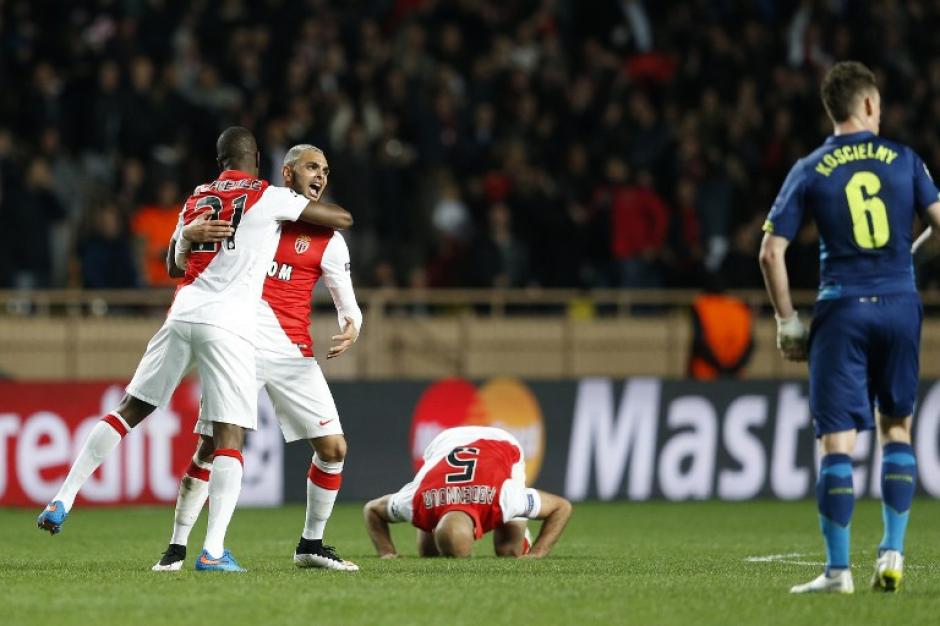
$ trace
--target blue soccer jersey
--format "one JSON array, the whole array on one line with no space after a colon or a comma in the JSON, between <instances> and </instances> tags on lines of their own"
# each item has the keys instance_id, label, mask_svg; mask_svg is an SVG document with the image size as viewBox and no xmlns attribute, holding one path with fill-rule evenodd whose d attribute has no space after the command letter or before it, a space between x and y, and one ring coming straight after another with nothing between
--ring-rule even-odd
<instances>
[{"instance_id":1,"label":"blue soccer jersey","mask_svg":"<svg viewBox=\"0 0 940 626\"><path fill-rule=\"evenodd\" d=\"M850 134L830 136L818 149L796 163L788 175L774 203L764 227L765 231L793 240L807 211L814 217L820 234L820 301L849 296L866 296L916 291L911 252L915 210L923 216L924 209L940 198L940 194L921 158L908 147L865 131Z\"/></svg>"}]
</instances>

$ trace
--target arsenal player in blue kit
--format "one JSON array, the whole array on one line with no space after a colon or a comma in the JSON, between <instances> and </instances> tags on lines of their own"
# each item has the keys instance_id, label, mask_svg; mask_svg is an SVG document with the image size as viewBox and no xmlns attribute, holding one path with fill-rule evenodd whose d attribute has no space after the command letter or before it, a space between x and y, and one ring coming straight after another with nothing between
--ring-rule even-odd
<instances>
[{"instance_id":1,"label":"arsenal player in blue kit","mask_svg":"<svg viewBox=\"0 0 940 626\"><path fill-rule=\"evenodd\" d=\"M940 196L922 159L907 146L879 137L880 97L873 73L859 62L841 62L832 67L822 83L821 98L835 129L822 145L793 166L768 216L759 259L778 323L777 344L787 360L809 360L810 408L822 458L816 488L820 523L827 550L826 572L811 582L793 587L791 593L855 591L849 563L850 523L855 502L851 458L858 431L877 427L883 447L882 483L884 534L878 550L872 586L888 591L896 590L902 578L904 539L915 486L916 465L911 444L911 420L918 387L920 330L923 312L915 284L911 253L914 219L919 215L936 229L940 219ZM795 312L790 297L784 253L807 213L815 219L820 235L820 285L811 328L808 333Z\"/></svg>"}]
</instances>

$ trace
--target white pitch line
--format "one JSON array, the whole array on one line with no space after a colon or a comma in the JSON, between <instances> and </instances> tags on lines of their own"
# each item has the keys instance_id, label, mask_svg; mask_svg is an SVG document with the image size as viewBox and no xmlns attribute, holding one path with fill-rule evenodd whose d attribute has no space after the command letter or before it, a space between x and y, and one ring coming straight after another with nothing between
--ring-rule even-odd
<instances>
[{"instance_id":1,"label":"white pitch line","mask_svg":"<svg viewBox=\"0 0 940 626\"><path fill-rule=\"evenodd\" d=\"M756 556L748 557L744 559L747 562L769 562L778 561L784 559L805 556L800 553L789 553L787 554L778 554L763 556Z\"/></svg>"},{"instance_id":2,"label":"white pitch line","mask_svg":"<svg viewBox=\"0 0 940 626\"><path fill-rule=\"evenodd\" d=\"M785 554L777 554L762 556L754 556L745 558L744 562L754 562L779 563L809 566L824 566L825 562L801 560L800 557L805 557L810 555L802 553L789 553Z\"/></svg>"},{"instance_id":3,"label":"white pitch line","mask_svg":"<svg viewBox=\"0 0 940 626\"><path fill-rule=\"evenodd\" d=\"M778 563L805 566L811 566L818 567L827 565L824 561L810 561L801 559L800 557L806 557L811 555L804 553L788 553L786 554L776 554L761 556L752 556L742 559L746 562L757 563ZM907 569L922 569L926 566L920 565L906 565Z\"/></svg>"}]
</instances>

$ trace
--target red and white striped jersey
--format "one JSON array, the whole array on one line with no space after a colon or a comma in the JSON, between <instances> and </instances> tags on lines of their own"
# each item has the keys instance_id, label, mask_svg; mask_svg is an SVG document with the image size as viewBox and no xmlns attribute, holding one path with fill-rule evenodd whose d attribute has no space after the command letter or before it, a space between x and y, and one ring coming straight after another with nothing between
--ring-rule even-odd
<instances>
[{"instance_id":1,"label":"red and white striped jersey","mask_svg":"<svg viewBox=\"0 0 940 626\"><path fill-rule=\"evenodd\" d=\"M184 279L178 288L167 319L220 326L254 343L256 339L256 317L264 278L277 245L280 232L280 221L295 221L308 203L307 199L287 188L277 187L240 171L226 170L213 182L197 187L185 203L181 213L181 223L186 225L209 208L217 219L231 220L236 233L221 243L193 245Z\"/></svg>"},{"instance_id":2,"label":"red and white striped jersey","mask_svg":"<svg viewBox=\"0 0 940 626\"><path fill-rule=\"evenodd\" d=\"M526 488L524 480L525 472L522 448L512 435L500 428L471 426L447 429L438 435L426 448L424 464L413 480L390 498L387 512L393 521L410 521L415 527L429 532L434 529L442 516L449 511L458 510L466 513L473 519L476 538L516 517L534 518L539 514L540 500L535 490Z\"/></svg>"},{"instance_id":3,"label":"red and white striped jersey","mask_svg":"<svg viewBox=\"0 0 940 626\"><path fill-rule=\"evenodd\" d=\"M340 329L345 327L345 317L350 317L358 330L363 319L351 285L349 250L341 234L325 227L298 222L285 222L282 227L280 239L273 260L269 262L258 315L258 350L286 356L313 356L313 346L309 330L312 293L318 280L323 277L335 303Z\"/></svg>"}]
</instances>

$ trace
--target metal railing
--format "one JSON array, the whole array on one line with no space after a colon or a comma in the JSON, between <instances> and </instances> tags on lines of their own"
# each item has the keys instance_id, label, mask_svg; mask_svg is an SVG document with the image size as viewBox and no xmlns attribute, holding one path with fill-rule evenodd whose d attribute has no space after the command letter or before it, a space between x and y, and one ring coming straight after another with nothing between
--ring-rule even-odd
<instances>
[{"instance_id":1,"label":"metal railing","mask_svg":"<svg viewBox=\"0 0 940 626\"><path fill-rule=\"evenodd\" d=\"M518 376L528 378L568 378L592 375L618 376L645 375L684 377L692 334L688 312L698 290L559 290L537 289L503 290L461 289L454 290L360 289L356 292L365 316L365 329L356 347L345 356L322 364L330 378L362 379ZM149 339L162 322L173 296L170 288L127 291L55 290L41 291L0 291L0 374L19 379L55 379L128 378ZM747 374L753 378L805 377L805 365L787 363L776 353L775 326L765 292L753 290L733 292L754 308L756 348ZM336 330L336 319L328 293L317 291L314 300L313 338L319 354ZM925 324L922 366L924 376L940 376L940 360L930 358L940 347L940 319L930 317ZM794 293L795 303L806 312L817 295L812 290ZM940 306L940 294L930 293L923 298L928 307Z\"/></svg>"},{"instance_id":2,"label":"metal railing","mask_svg":"<svg viewBox=\"0 0 940 626\"><path fill-rule=\"evenodd\" d=\"M469 307L486 314L498 316L520 310L564 313L571 307L589 306L606 315L628 316L638 311L644 312L689 306L700 291L683 289L632 290L624 289L600 289L588 290L531 288L513 289L404 289L370 288L356 290L361 308L403 312L410 309L419 315L457 310L462 307ZM71 289L39 290L0 290L0 314L45 315L69 314L74 315L105 315L112 312L126 314L136 309L149 310L169 307L174 289L154 288L131 290L93 290ZM767 294L760 290L729 291L759 311L768 306ZM793 294L794 302L801 307L810 306L816 297L816 291L798 291ZM313 297L316 305L330 305L328 293L318 289ZM940 293L933 292L925 296L925 304L940 305Z\"/></svg>"}]
</instances>

